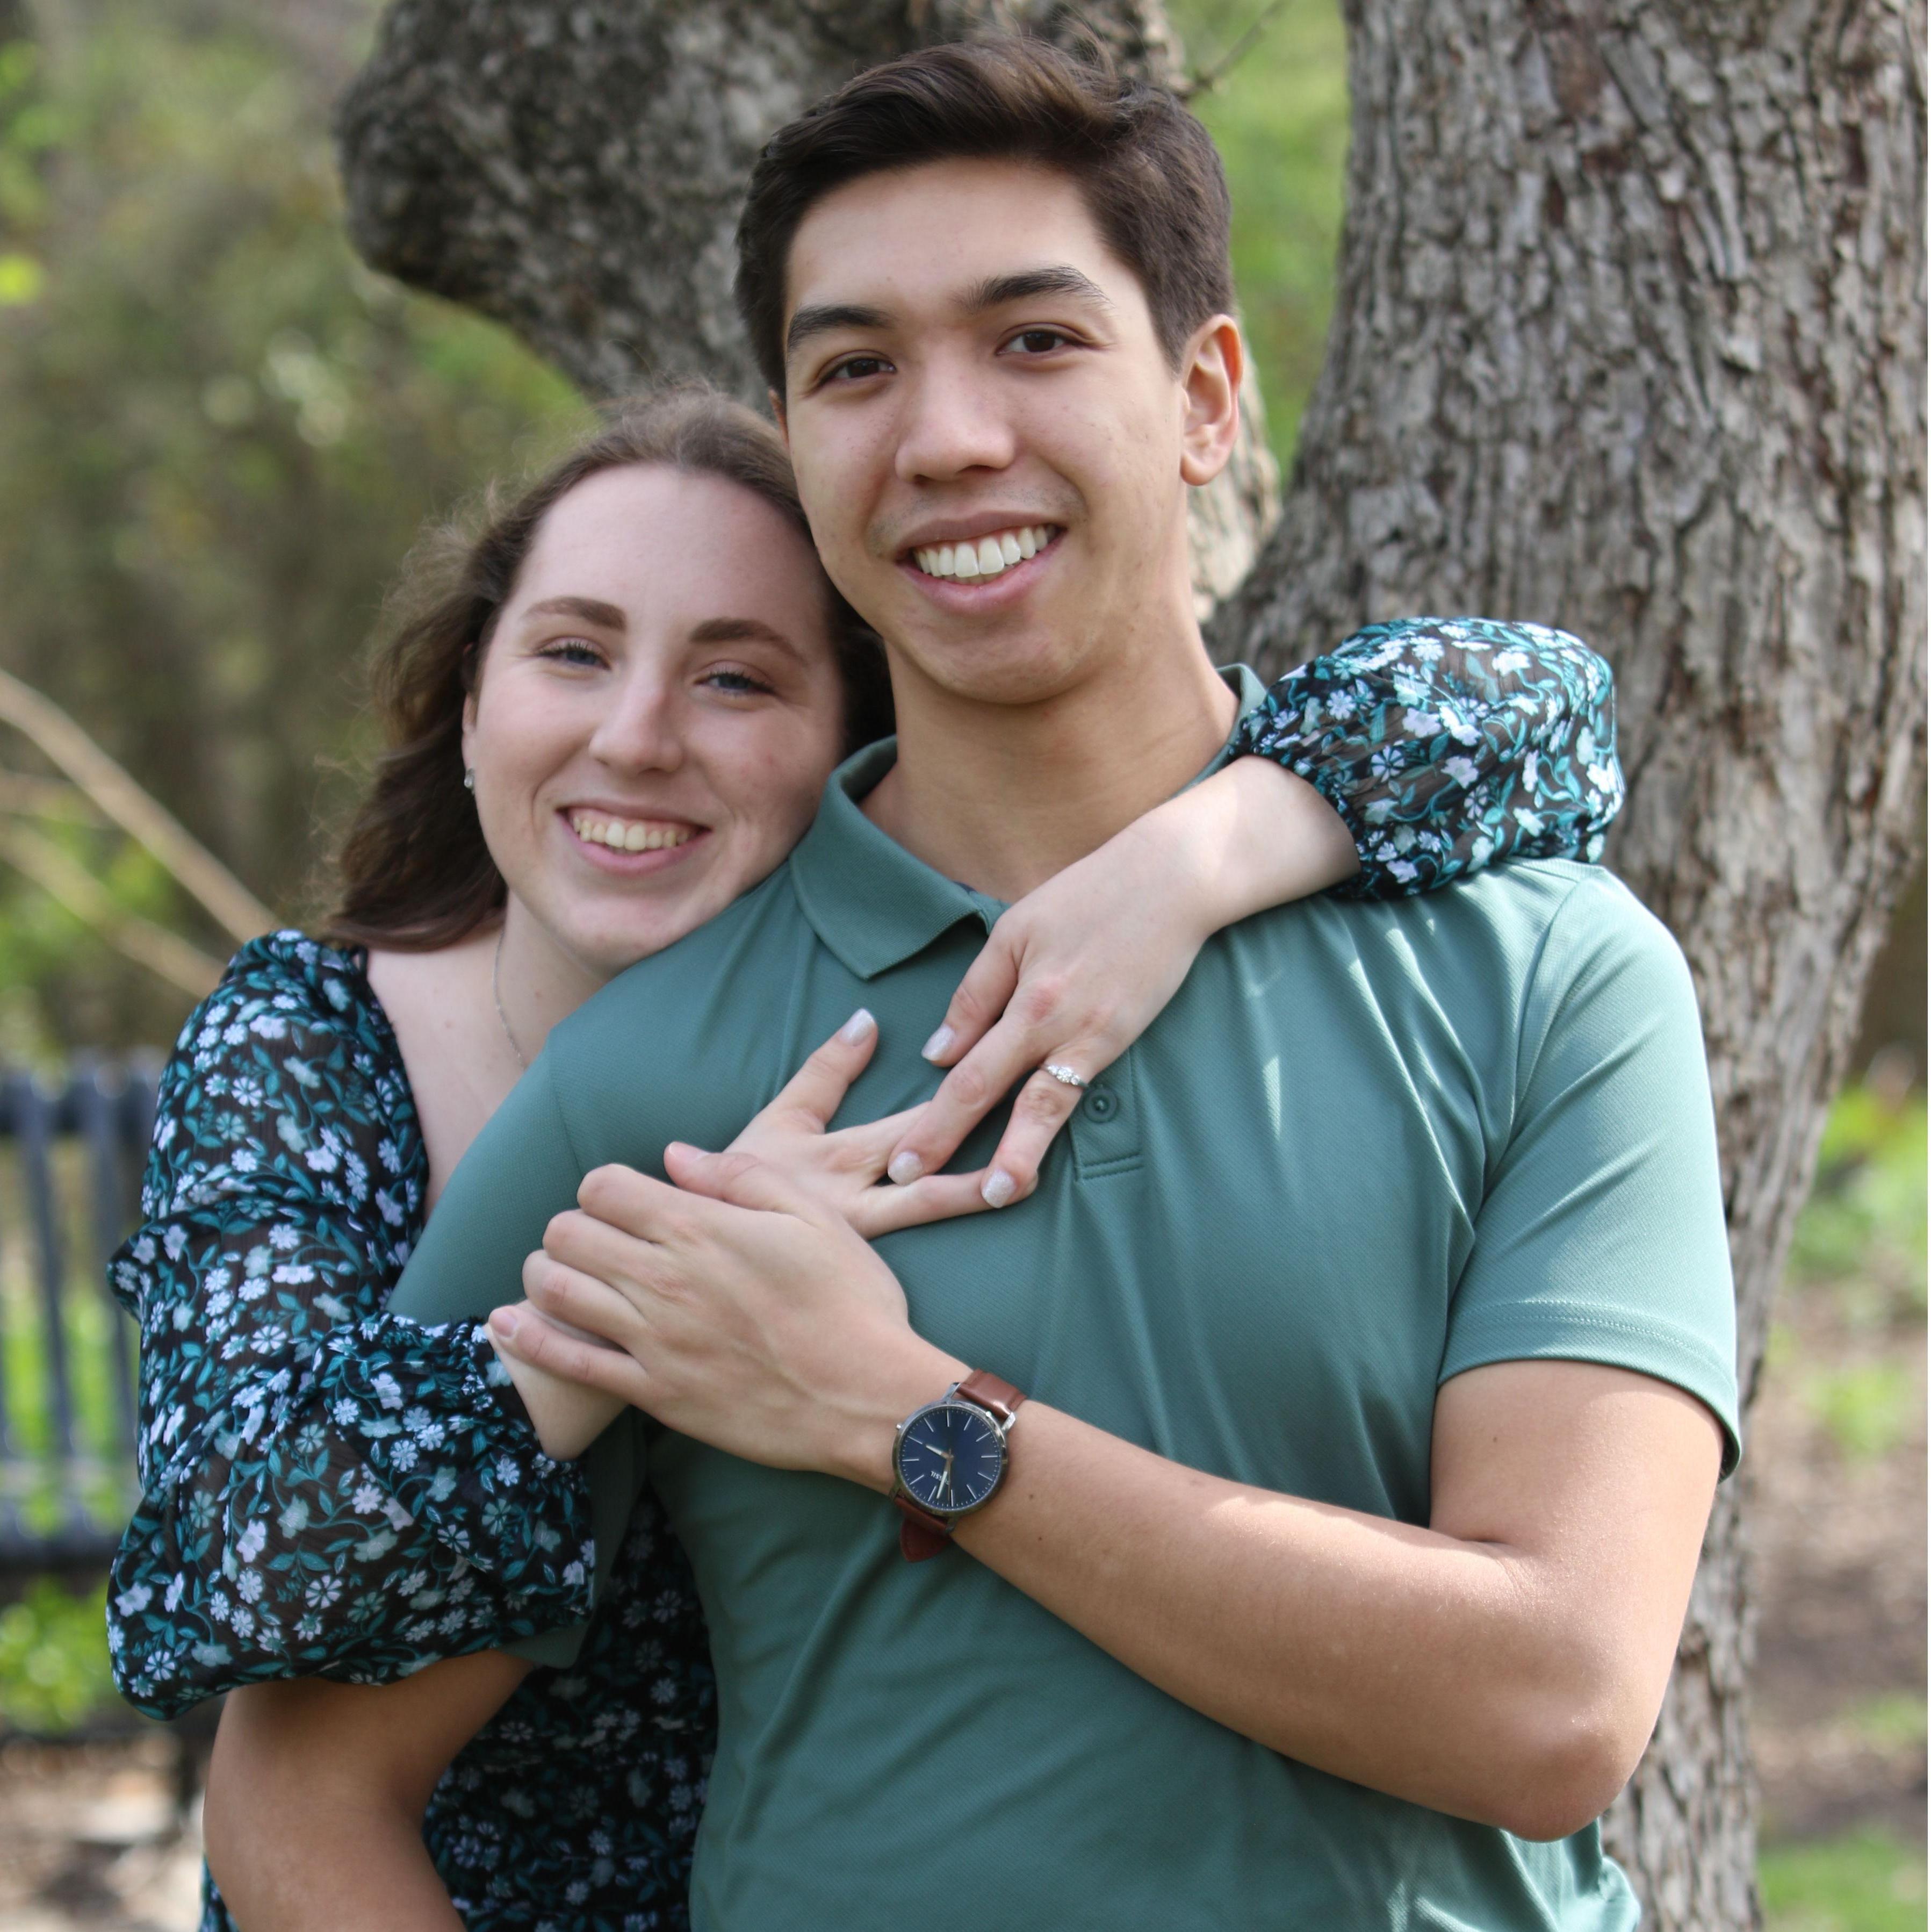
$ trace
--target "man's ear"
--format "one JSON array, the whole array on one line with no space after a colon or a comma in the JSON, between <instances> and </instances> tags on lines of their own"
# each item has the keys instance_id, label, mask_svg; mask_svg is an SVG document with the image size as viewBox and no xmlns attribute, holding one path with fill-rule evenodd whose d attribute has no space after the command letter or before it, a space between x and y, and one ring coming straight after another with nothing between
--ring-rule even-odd
<instances>
[{"instance_id":1,"label":"man's ear","mask_svg":"<svg viewBox=\"0 0 1931 1932\"><path fill-rule=\"evenodd\" d=\"M1194 334L1186 352L1181 372L1185 412L1183 428L1182 476L1191 487L1203 487L1218 476L1230 459L1240 429L1239 392L1244 368L1244 345L1237 323L1230 316L1221 314L1211 319Z\"/></svg>"},{"instance_id":2,"label":"man's ear","mask_svg":"<svg viewBox=\"0 0 1931 1932\"><path fill-rule=\"evenodd\" d=\"M789 450L788 425L783 396L777 389L767 388L767 397L774 420L784 442L787 453Z\"/></svg>"}]
</instances>

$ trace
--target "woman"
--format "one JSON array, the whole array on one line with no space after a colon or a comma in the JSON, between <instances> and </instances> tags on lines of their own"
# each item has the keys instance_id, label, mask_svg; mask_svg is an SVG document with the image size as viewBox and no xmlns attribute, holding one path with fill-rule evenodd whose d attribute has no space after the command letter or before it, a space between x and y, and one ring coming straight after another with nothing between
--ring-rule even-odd
<instances>
[{"instance_id":1,"label":"woman","mask_svg":"<svg viewBox=\"0 0 1931 1932\"><path fill-rule=\"evenodd\" d=\"M188 1027L166 1081L143 1228L115 1262L115 1288L142 1323L142 1501L116 1564L111 1612L117 1676L132 1700L161 1716L223 1688L319 1675L373 1682L587 1618L591 1631L573 1670L532 1676L438 1789L426 1831L436 1866L472 1924L532 1924L560 1901L580 1924L676 1922L712 1719L703 1634L682 1561L647 1505L633 1521L603 1600L590 1614L588 1506L574 1467L545 1458L479 1330L424 1330L385 1316L382 1305L441 1182L554 1024L619 969L686 934L772 868L808 823L825 777L844 751L882 726L882 682L870 646L822 578L772 433L734 405L688 392L628 410L433 574L383 663L390 748L343 852L343 896L323 943L289 934L253 944ZM1570 640L1523 634L1519 663L1461 666L1426 626L1389 628L1282 682L1264 736L1270 759L1305 767L1357 834L1360 860L1313 794L1252 758L1145 819L1002 919L935 1060L979 1057L994 1093L1083 1032L1110 1058L1145 1026L1213 927L1365 867L1353 890L1399 892L1518 850L1593 856L1615 802L1606 671ZM790 1135L801 1171L829 1187L877 1177L913 1124L901 1120L834 1136ZM968 1205L975 1180L934 1174L873 1208L911 1220ZM1065 990L1044 1016L987 1030L1016 987L1049 979ZM997 1162L1026 1185L1044 1147L1007 1138ZM928 1166L942 1165L971 1122L956 1109Z\"/></svg>"}]
</instances>

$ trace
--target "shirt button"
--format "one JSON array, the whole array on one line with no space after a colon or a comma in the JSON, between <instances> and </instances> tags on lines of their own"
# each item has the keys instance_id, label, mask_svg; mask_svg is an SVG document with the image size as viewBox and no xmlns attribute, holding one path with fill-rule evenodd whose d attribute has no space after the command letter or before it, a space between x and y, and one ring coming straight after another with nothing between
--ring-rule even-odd
<instances>
[{"instance_id":1,"label":"shirt button","mask_svg":"<svg viewBox=\"0 0 1931 1932\"><path fill-rule=\"evenodd\" d=\"M1111 1118L1117 1111L1119 1104L1114 1095L1103 1086L1089 1089L1083 1104L1083 1111L1090 1119L1102 1121Z\"/></svg>"}]
</instances>

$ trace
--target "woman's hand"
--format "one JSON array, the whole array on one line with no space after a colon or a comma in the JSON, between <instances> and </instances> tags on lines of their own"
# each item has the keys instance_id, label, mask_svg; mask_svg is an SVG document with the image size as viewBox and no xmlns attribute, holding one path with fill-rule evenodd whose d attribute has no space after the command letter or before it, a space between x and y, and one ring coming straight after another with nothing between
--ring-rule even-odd
<instances>
[{"instance_id":1,"label":"woman's hand","mask_svg":"<svg viewBox=\"0 0 1931 1932\"><path fill-rule=\"evenodd\" d=\"M868 1240L898 1228L977 1211L990 1204L982 1196L982 1174L928 1174L904 1186L883 1186L888 1160L921 1113L922 1106L832 1131L827 1124L875 1051L879 1031L872 1014L862 1008L805 1061L795 1076L731 1142L727 1154L749 1155L823 1210L838 1215Z\"/></svg>"},{"instance_id":2,"label":"woman's hand","mask_svg":"<svg viewBox=\"0 0 1931 1932\"><path fill-rule=\"evenodd\" d=\"M1343 820L1311 785L1267 760L1245 757L1144 816L1011 907L999 920L924 1051L928 1060L952 1069L932 1100L916 1111L890 1151L886 1169L893 1181L921 1187L943 1167L979 1120L1022 1079L1007 1128L979 1188L985 1204L1001 1208L1033 1191L1046 1149L1080 1102L1080 1089L1038 1070L1059 1065L1090 1082L1136 1040L1173 997L1211 934L1259 910L1326 889L1359 869L1358 852Z\"/></svg>"},{"instance_id":3,"label":"woman's hand","mask_svg":"<svg viewBox=\"0 0 1931 1932\"><path fill-rule=\"evenodd\" d=\"M526 1304L491 1314L491 1336L505 1354L642 1408L672 1429L730 1453L772 1467L814 1468L883 1490L890 1486L892 1435L898 1420L967 1371L910 1328L903 1291L890 1269L845 1220L747 1152L710 1154L674 1144L664 1156L674 1186L617 1166L592 1171L580 1190L580 1209L556 1216L523 1269Z\"/></svg>"}]
</instances>

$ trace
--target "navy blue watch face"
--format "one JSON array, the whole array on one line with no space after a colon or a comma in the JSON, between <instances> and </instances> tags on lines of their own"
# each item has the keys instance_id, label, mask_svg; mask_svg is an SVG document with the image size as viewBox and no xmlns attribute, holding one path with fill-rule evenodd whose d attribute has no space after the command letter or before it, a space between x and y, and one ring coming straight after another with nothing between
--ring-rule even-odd
<instances>
[{"instance_id":1,"label":"navy blue watch face","mask_svg":"<svg viewBox=\"0 0 1931 1932\"><path fill-rule=\"evenodd\" d=\"M1005 1444L997 1426L985 1412L968 1404L947 1402L919 1412L906 1424L898 1449L898 1469L903 1486L914 1502L935 1514L952 1514L974 1508L988 1498L997 1484L1005 1459Z\"/></svg>"}]
</instances>

